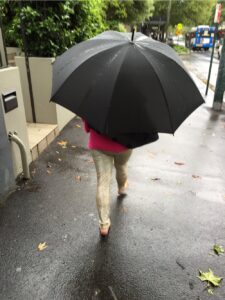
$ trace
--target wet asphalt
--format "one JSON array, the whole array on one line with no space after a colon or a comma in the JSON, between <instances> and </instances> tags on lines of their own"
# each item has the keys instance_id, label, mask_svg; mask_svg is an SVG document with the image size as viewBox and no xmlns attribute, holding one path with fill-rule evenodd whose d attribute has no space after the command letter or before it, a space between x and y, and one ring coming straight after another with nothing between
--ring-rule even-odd
<instances>
[{"instance_id":1,"label":"wet asphalt","mask_svg":"<svg viewBox=\"0 0 225 300\"><path fill-rule=\"evenodd\" d=\"M225 283L214 290L214 295L210 296L206 289L206 285L197 278L199 269L205 272L210 268L220 277L225 277L225 256L216 256L211 249L215 243L225 246L225 114L214 112L210 109L210 96L206 104L193 113L182 125L174 135L161 134L159 141L135 150L129 162L129 185L127 197L118 200L115 177L113 177L111 189L111 212L112 228L108 239L100 239L98 229L98 219L95 204L96 179L94 165L87 147L87 136L80 127L81 123L79 119L73 119L52 143L31 166L32 180L21 184L17 188L0 207L0 300L56 299L61 300L99 299L110 300L188 300L225 299ZM48 247L42 251L38 251L37 246L45 241ZM202 91L206 87L195 77L198 86ZM66 141L67 145L63 147L62 141Z\"/></svg>"}]
</instances>

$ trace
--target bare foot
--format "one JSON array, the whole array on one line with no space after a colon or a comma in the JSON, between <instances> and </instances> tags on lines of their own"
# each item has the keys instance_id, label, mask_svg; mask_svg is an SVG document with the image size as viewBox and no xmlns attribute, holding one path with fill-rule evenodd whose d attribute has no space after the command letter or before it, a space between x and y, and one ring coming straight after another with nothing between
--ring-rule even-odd
<instances>
[{"instance_id":1,"label":"bare foot","mask_svg":"<svg viewBox=\"0 0 225 300\"><path fill-rule=\"evenodd\" d=\"M127 189L128 185L128 181L127 179L123 187L119 188L118 191L119 196L120 195L124 194L126 189Z\"/></svg>"}]
</instances>

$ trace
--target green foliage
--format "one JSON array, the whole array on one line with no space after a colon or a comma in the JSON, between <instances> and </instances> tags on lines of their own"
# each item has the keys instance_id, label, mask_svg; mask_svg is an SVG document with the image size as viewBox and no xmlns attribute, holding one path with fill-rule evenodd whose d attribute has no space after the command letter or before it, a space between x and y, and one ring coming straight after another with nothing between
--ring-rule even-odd
<instances>
[{"instance_id":1,"label":"green foliage","mask_svg":"<svg viewBox=\"0 0 225 300\"><path fill-rule=\"evenodd\" d=\"M17 46L24 50L24 41L23 36L25 36L27 43L29 55L34 56L52 57L62 53L74 44L90 38L106 30L110 29L120 31L126 31L124 24L135 25L144 20L145 18L150 16L153 8L153 0L128 0L124 1L118 0L72 0L50 1L22 1L0 0L0 10L3 20L3 25L5 36L6 46Z\"/></svg>"},{"instance_id":2,"label":"green foliage","mask_svg":"<svg viewBox=\"0 0 225 300\"><path fill-rule=\"evenodd\" d=\"M75 1L74 6L74 13L71 19L71 25L75 30L75 41L78 42L88 39L103 31L107 29L108 27L105 20L105 3L101 0L85 0L81 1Z\"/></svg>"},{"instance_id":3,"label":"green foliage","mask_svg":"<svg viewBox=\"0 0 225 300\"><path fill-rule=\"evenodd\" d=\"M5 21L5 38L7 46L18 46L24 51L24 45L23 32L26 39L29 54L35 56L45 56L43 57L54 56L60 54L73 44L75 33L70 24L70 16L74 13L73 8L73 1L68 1L55 2L48 6L47 6L45 1L35 2L24 2L21 7L18 2L7 1L5 10L8 17Z\"/></svg>"},{"instance_id":4,"label":"green foliage","mask_svg":"<svg viewBox=\"0 0 225 300\"><path fill-rule=\"evenodd\" d=\"M174 26L179 23L183 23L184 25L193 26L201 25L206 24L207 26L211 15L212 8L214 5L213 1L209 0L200 1L192 0L177 0L172 2L171 9L170 21L170 25ZM154 4L154 9L155 7L154 14L156 16L167 16L168 1L162 1L156 0Z\"/></svg>"},{"instance_id":5,"label":"green foliage","mask_svg":"<svg viewBox=\"0 0 225 300\"><path fill-rule=\"evenodd\" d=\"M173 45L173 49L179 54L185 54L189 53L189 51L186 47L179 45Z\"/></svg>"},{"instance_id":6,"label":"green foliage","mask_svg":"<svg viewBox=\"0 0 225 300\"><path fill-rule=\"evenodd\" d=\"M136 25L143 21L147 18L151 16L153 9L153 0L141 0L143 1L135 0L128 0L124 1L118 0L103 0L105 3L106 17L107 23L110 29L118 28L117 24L122 22L131 26Z\"/></svg>"}]
</instances>

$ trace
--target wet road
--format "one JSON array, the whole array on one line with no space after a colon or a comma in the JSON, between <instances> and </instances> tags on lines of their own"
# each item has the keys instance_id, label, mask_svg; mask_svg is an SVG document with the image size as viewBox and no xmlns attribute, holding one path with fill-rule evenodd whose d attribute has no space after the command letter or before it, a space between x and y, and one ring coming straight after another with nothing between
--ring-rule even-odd
<instances>
[{"instance_id":1,"label":"wet road","mask_svg":"<svg viewBox=\"0 0 225 300\"><path fill-rule=\"evenodd\" d=\"M194 52L192 51L191 53L182 57L183 61L188 64L189 69L190 69L197 75L199 79L203 80L206 84L208 77L209 68L211 56L211 51L207 51L207 52L203 51L199 52ZM214 50L214 55L212 67L211 72L210 83L211 88L214 89L216 85L217 76L219 64L219 62L217 54L217 49Z\"/></svg>"}]
</instances>

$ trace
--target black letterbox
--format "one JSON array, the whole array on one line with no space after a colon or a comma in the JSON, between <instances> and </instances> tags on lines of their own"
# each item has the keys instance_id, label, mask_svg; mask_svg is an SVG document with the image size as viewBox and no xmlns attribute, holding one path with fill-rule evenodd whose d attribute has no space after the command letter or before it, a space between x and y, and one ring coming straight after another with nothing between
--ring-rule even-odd
<instances>
[{"instance_id":1,"label":"black letterbox","mask_svg":"<svg viewBox=\"0 0 225 300\"><path fill-rule=\"evenodd\" d=\"M3 92L2 94L2 98L4 106L5 112L6 113L18 107L18 105L16 91L12 91L8 92Z\"/></svg>"}]
</instances>

